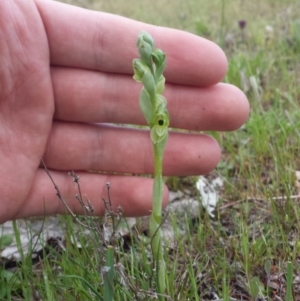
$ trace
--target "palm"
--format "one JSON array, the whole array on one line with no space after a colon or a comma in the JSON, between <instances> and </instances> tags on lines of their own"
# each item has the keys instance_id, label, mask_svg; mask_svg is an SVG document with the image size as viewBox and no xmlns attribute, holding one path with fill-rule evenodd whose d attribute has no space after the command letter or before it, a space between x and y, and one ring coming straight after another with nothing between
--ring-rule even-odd
<instances>
[{"instance_id":1,"label":"palm","mask_svg":"<svg viewBox=\"0 0 300 301\"><path fill-rule=\"evenodd\" d=\"M1 89L0 100L0 126L1 136L0 145L1 167L0 175L1 179L0 186L1 193L0 212L0 220L13 218L26 209L25 201L32 187L41 158L45 149L51 125L54 108L53 94L50 75L49 62L49 53L46 34L38 12L34 3L19 1L17 6L14 1L1 1L0 6L1 15L0 22L0 85Z\"/></svg>"}]
</instances>

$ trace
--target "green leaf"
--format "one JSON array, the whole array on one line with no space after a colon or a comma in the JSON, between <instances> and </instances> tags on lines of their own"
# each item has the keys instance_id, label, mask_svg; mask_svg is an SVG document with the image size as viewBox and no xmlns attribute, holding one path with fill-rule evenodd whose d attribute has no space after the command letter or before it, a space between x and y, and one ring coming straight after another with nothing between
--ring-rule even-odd
<instances>
[{"instance_id":1,"label":"green leaf","mask_svg":"<svg viewBox=\"0 0 300 301\"><path fill-rule=\"evenodd\" d=\"M156 87L156 94L160 96L162 96L159 94L162 94L164 92L165 88L165 79L162 75L157 82Z\"/></svg>"},{"instance_id":2,"label":"green leaf","mask_svg":"<svg viewBox=\"0 0 300 301\"><path fill-rule=\"evenodd\" d=\"M0 268L0 300L5 300L4 297L6 297L8 293L12 288L13 286L13 290L18 290L22 288L22 285L20 280L19 279L14 273Z\"/></svg>"},{"instance_id":3,"label":"green leaf","mask_svg":"<svg viewBox=\"0 0 300 301\"><path fill-rule=\"evenodd\" d=\"M3 234L0 238L0 249L2 249L12 244L14 237L15 236L11 235L5 234L4 236Z\"/></svg>"},{"instance_id":4,"label":"green leaf","mask_svg":"<svg viewBox=\"0 0 300 301\"><path fill-rule=\"evenodd\" d=\"M260 288L261 284L259 279L256 275L255 277L251 278L249 285L250 283L250 293L252 298L256 299L259 295L261 290Z\"/></svg>"},{"instance_id":5,"label":"green leaf","mask_svg":"<svg viewBox=\"0 0 300 301\"><path fill-rule=\"evenodd\" d=\"M269 276L271 273L271 260L267 259L264 264L264 269L267 275Z\"/></svg>"},{"instance_id":6,"label":"green leaf","mask_svg":"<svg viewBox=\"0 0 300 301\"><path fill-rule=\"evenodd\" d=\"M7 282L9 282L14 275L13 272L8 271L3 269L0 269L0 277L1 281L4 280Z\"/></svg>"},{"instance_id":7,"label":"green leaf","mask_svg":"<svg viewBox=\"0 0 300 301\"><path fill-rule=\"evenodd\" d=\"M157 93L155 97L156 101L155 100L156 104L157 110L159 113L164 113L164 111L166 111L167 100L166 99L163 95L158 94Z\"/></svg>"},{"instance_id":8,"label":"green leaf","mask_svg":"<svg viewBox=\"0 0 300 301\"><path fill-rule=\"evenodd\" d=\"M143 88L140 94L139 101L139 105L142 112L146 120L148 125L150 125L152 122L153 124L154 114L154 109L150 100L149 93L148 95L147 91Z\"/></svg>"},{"instance_id":9,"label":"green leaf","mask_svg":"<svg viewBox=\"0 0 300 301\"><path fill-rule=\"evenodd\" d=\"M153 75L152 74L148 68L144 74L142 78L142 82L144 85L144 87L148 93L151 99L152 96L154 99L156 92L156 86Z\"/></svg>"}]
</instances>

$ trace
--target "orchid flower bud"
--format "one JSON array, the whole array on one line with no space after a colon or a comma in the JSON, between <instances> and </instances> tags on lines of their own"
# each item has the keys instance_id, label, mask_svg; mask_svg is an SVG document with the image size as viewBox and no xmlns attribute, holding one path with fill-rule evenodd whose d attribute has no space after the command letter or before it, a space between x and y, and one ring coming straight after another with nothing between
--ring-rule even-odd
<instances>
[{"instance_id":1,"label":"orchid flower bud","mask_svg":"<svg viewBox=\"0 0 300 301\"><path fill-rule=\"evenodd\" d=\"M151 55L153 51L154 46L154 42L152 38L149 34L145 32L141 32L138 38L137 43L138 51L140 55L142 60L150 67L151 67L152 61Z\"/></svg>"},{"instance_id":2,"label":"orchid flower bud","mask_svg":"<svg viewBox=\"0 0 300 301\"><path fill-rule=\"evenodd\" d=\"M155 65L155 78L157 79L161 77L164 71L166 64L166 57L165 53L160 50L161 49L156 49L152 54L152 59Z\"/></svg>"},{"instance_id":3,"label":"orchid flower bud","mask_svg":"<svg viewBox=\"0 0 300 301\"><path fill-rule=\"evenodd\" d=\"M144 75L147 71L148 69L147 65L140 60L138 59L134 59L133 62L133 66L134 74L133 78L138 82L142 82L142 79Z\"/></svg>"},{"instance_id":4,"label":"orchid flower bud","mask_svg":"<svg viewBox=\"0 0 300 301\"><path fill-rule=\"evenodd\" d=\"M134 74L133 78L138 82L142 82L144 85L144 87L150 96L150 97L154 97L155 95L156 87L153 75L151 71L147 65L140 60L134 58L133 63Z\"/></svg>"}]
</instances>

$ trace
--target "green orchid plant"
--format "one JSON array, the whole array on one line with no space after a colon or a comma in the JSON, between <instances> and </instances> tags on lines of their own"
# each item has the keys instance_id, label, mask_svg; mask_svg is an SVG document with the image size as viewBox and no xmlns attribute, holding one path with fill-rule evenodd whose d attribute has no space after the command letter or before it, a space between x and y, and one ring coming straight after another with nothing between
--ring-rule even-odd
<instances>
[{"instance_id":1,"label":"green orchid plant","mask_svg":"<svg viewBox=\"0 0 300 301\"><path fill-rule=\"evenodd\" d=\"M144 84L139 97L139 106L150 128L150 135L153 146L154 154L154 173L153 196L153 205L149 225L152 250L156 269L158 292L163 295L166 287L165 278L165 263L163 257L160 226L162 222L162 204L164 185L162 174L162 166L164 150L168 137L169 115L166 107L167 103L166 99L162 94L165 88L165 79L163 74L166 64L166 57L164 52L159 49L154 49L154 42L151 36L144 31L139 34L137 41L138 51L140 55L140 59L133 59L134 79L138 82Z\"/></svg>"}]
</instances>

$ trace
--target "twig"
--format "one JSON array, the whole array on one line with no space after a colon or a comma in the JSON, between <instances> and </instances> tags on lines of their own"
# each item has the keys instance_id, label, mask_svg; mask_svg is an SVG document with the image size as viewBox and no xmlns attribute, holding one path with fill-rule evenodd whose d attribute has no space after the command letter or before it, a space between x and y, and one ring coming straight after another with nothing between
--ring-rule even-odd
<instances>
[{"instance_id":1,"label":"twig","mask_svg":"<svg viewBox=\"0 0 300 301\"><path fill-rule=\"evenodd\" d=\"M51 175L42 158L41 157L41 161L47 174L52 182L57 193L56 194L61 201L67 209L72 216L76 221L77 222L82 226L89 229L93 230L94 228L87 225L83 223L78 219L76 214L73 213L73 212L66 202L62 196L58 187L54 181Z\"/></svg>"}]
</instances>

